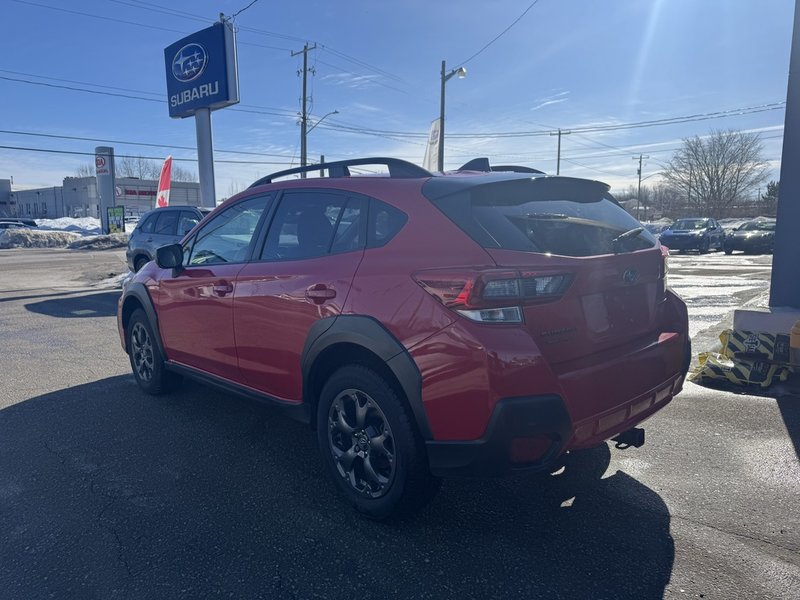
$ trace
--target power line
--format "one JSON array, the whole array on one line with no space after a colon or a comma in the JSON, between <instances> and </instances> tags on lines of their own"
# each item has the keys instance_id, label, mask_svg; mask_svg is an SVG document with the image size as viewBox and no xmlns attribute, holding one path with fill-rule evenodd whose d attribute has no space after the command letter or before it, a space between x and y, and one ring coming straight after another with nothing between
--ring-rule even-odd
<instances>
[{"instance_id":1,"label":"power line","mask_svg":"<svg viewBox=\"0 0 800 600\"><path fill-rule=\"evenodd\" d=\"M0 145L0 149L59 154L85 156L95 156L95 152L87 152L25 147ZM270 165L286 165L291 164L286 162L268 161L246 161L224 160L215 160L216 163L231 164ZM121 158L143 159L161 161L165 157L139 156L118 154L114 157ZM172 157L174 161L197 163L197 159Z\"/></svg>"},{"instance_id":2,"label":"power line","mask_svg":"<svg viewBox=\"0 0 800 600\"><path fill-rule=\"evenodd\" d=\"M153 98L101 91L78 87L52 84L4 76L0 76L0 79L15 82L29 84L94 94L118 97L160 103L166 103L167 101L163 99ZM226 110L291 118L295 118L295 113L286 110L282 113L273 111L285 110L283 109L267 107L261 107L253 105L240 104L235 107L230 107ZM135 90L131 90L143 94L155 94L150 92ZM38 77L48 79L55 79L37 75L28 75L31 77ZM96 84L84 82L78 82L84 85L96 86ZM258 110L246 109L242 107L251 107ZM0 72L10 72L1 70Z\"/></svg>"},{"instance_id":3,"label":"power line","mask_svg":"<svg viewBox=\"0 0 800 600\"><path fill-rule=\"evenodd\" d=\"M236 16L237 16L243 12L251 7L259 1L257 0L252 0L248 5L236 12L230 17L232 21Z\"/></svg>"},{"instance_id":4,"label":"power line","mask_svg":"<svg viewBox=\"0 0 800 600\"><path fill-rule=\"evenodd\" d=\"M782 101L747 107L653 120L602 126L571 127L572 133L593 133L633 129L723 118L783 109L786 103ZM406 132L374 129L332 122L319 125L322 129L346 131L352 133L382 137L396 141L404 141L398 138L427 139L428 133ZM166 100L113 92L107 92L71 86L52 84L5 76L0 76L2 80L101 95L161 103L166 103ZM472 139L515 138L550 136L551 130L535 130L531 131L462 133L449 134L449 138ZM287 110L283 112L273 112L281 109L241 104L227 109L232 111L281 117L294 119L297 114ZM28 76L46 79L57 79L44 76L27 74ZM103 87L96 84L84 82L77 82L87 85ZM153 92L135 91L139 93L153 95ZM7 73L20 73L15 71L0 70ZM111 89L128 89L105 86ZM254 108L244 108L250 106Z\"/></svg>"},{"instance_id":5,"label":"power line","mask_svg":"<svg viewBox=\"0 0 800 600\"><path fill-rule=\"evenodd\" d=\"M0 129L0 134L41 137L56 139L62 139L78 141L95 142L113 144L159 148L167 148L189 150L196 150L195 146L185 146L170 144L160 144L100 138L62 135ZM288 158L285 154L281 154L246 151L215 149L216 152L234 154L271 157Z\"/></svg>"},{"instance_id":6,"label":"power line","mask_svg":"<svg viewBox=\"0 0 800 600\"><path fill-rule=\"evenodd\" d=\"M468 59L457 64L463 66L479 55L506 33L520 21L540 0L536 0L530 4L521 15L514 20L511 24L498 35L485 45L477 52L468 58Z\"/></svg>"}]
</instances>

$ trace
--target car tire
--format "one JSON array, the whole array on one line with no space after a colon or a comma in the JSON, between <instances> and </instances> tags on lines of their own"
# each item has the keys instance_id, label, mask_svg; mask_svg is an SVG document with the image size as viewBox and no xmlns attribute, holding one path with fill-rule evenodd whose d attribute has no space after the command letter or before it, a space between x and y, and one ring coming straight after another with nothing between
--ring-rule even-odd
<instances>
[{"instance_id":1,"label":"car tire","mask_svg":"<svg viewBox=\"0 0 800 600\"><path fill-rule=\"evenodd\" d=\"M727 255L731 255L733 251L732 248L730 248L726 247L725 249L724 247L724 253Z\"/></svg>"},{"instance_id":2,"label":"car tire","mask_svg":"<svg viewBox=\"0 0 800 600\"><path fill-rule=\"evenodd\" d=\"M178 374L168 371L158 345L151 325L143 310L137 309L132 314L126 329L126 344L128 349L130 362L134 377L142 390L152 395L159 395L174 390L182 379Z\"/></svg>"},{"instance_id":3,"label":"car tire","mask_svg":"<svg viewBox=\"0 0 800 600\"><path fill-rule=\"evenodd\" d=\"M135 259L134 266L134 272L138 272L139 271L146 265L149 260L146 256L140 256Z\"/></svg>"},{"instance_id":4,"label":"car tire","mask_svg":"<svg viewBox=\"0 0 800 600\"><path fill-rule=\"evenodd\" d=\"M377 520L395 519L409 516L420 510L433 498L440 486L440 480L430 474L423 440L413 424L411 413L405 401L387 381L370 368L360 365L348 365L335 372L323 386L317 409L317 435L324 465L340 491L356 511L369 518Z\"/></svg>"}]
</instances>

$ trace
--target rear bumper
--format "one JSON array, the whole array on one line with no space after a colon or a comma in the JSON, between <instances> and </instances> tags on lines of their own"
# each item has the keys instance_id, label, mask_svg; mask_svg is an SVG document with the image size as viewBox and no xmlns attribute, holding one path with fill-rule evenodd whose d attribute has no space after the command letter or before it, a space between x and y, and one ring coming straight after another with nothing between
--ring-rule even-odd
<instances>
[{"instance_id":1,"label":"rear bumper","mask_svg":"<svg viewBox=\"0 0 800 600\"><path fill-rule=\"evenodd\" d=\"M558 373L563 395L551 394L506 398L497 401L485 432L479 439L462 441L426 441L428 461L432 474L442 477L496 477L519 471L534 472L547 471L555 465L559 456L568 450L593 447L637 425L666 406L682 388L691 357L691 348L688 337L674 333L664 333L646 347L640 347L599 364L570 365L574 370ZM512 446L518 438L537 440L546 444L541 455L531 462L512 462Z\"/></svg>"},{"instance_id":2,"label":"rear bumper","mask_svg":"<svg viewBox=\"0 0 800 600\"><path fill-rule=\"evenodd\" d=\"M704 247L705 244L711 241L706 238L693 236L679 237L672 237L664 239L663 235L660 239L660 243L671 250L699 250Z\"/></svg>"},{"instance_id":3,"label":"rear bumper","mask_svg":"<svg viewBox=\"0 0 800 600\"><path fill-rule=\"evenodd\" d=\"M514 471L542 471L551 466L563 451L572 432L572 422L561 398L555 395L504 398L497 402L485 434L479 439L467 441L427 441L426 446L431 472L435 475L445 477L460 477L467 476L490 477L506 475ZM550 441L550 446L539 459L532 463L516 464L511 462L510 447L514 438L545 438Z\"/></svg>"}]
</instances>

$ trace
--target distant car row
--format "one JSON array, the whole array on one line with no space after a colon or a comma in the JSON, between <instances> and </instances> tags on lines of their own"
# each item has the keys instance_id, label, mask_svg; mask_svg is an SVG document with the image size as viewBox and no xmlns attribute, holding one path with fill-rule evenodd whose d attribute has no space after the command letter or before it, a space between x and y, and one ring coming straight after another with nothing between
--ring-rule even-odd
<instances>
[{"instance_id":1,"label":"distant car row","mask_svg":"<svg viewBox=\"0 0 800 600\"><path fill-rule=\"evenodd\" d=\"M704 253L714 250L721 250L728 254L738 250L747 253L773 253L774 244L775 220L762 218L749 221L726 232L714 218L684 218L676 220L672 225L653 223L644 225L650 232L658 237L662 245L672 250L683 252L692 250Z\"/></svg>"},{"instance_id":2,"label":"distant car row","mask_svg":"<svg viewBox=\"0 0 800 600\"><path fill-rule=\"evenodd\" d=\"M8 229L29 228L37 226L36 222L32 219L12 217L14 218L4 217L0 217L0 232Z\"/></svg>"}]
</instances>

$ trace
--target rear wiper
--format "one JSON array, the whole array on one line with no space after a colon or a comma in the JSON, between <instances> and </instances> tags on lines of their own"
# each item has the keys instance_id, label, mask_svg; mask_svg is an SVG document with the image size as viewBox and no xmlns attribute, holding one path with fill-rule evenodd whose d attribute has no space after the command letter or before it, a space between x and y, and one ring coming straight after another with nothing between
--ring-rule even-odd
<instances>
[{"instance_id":1,"label":"rear wiper","mask_svg":"<svg viewBox=\"0 0 800 600\"><path fill-rule=\"evenodd\" d=\"M530 213L523 215L523 218L533 220L565 220L570 218L568 215L555 213Z\"/></svg>"},{"instance_id":2,"label":"rear wiper","mask_svg":"<svg viewBox=\"0 0 800 600\"><path fill-rule=\"evenodd\" d=\"M644 231L644 227L637 227L627 231L623 233L611 240L611 245L616 253L619 245L626 240L634 238L640 234Z\"/></svg>"}]
</instances>

